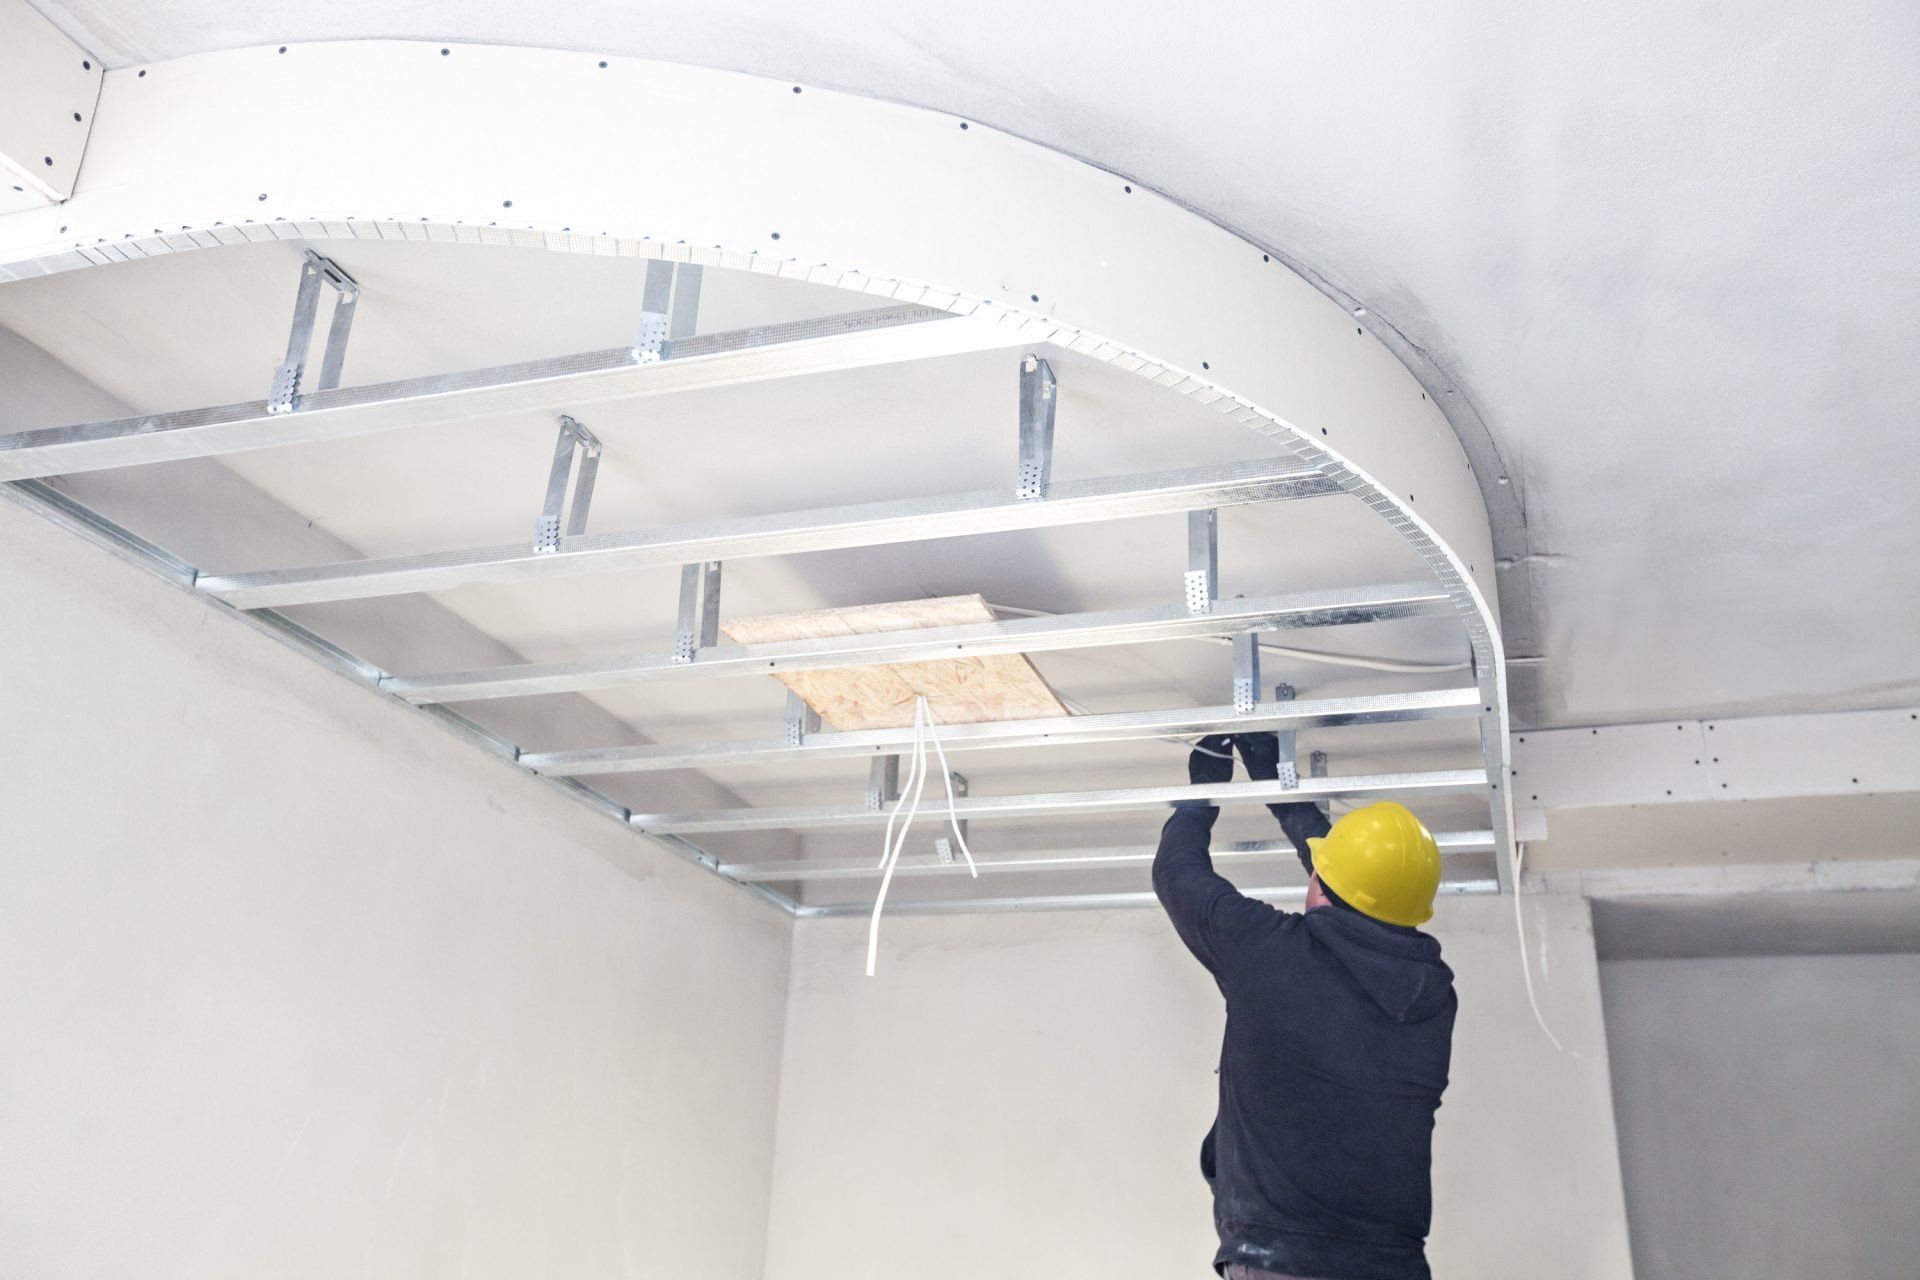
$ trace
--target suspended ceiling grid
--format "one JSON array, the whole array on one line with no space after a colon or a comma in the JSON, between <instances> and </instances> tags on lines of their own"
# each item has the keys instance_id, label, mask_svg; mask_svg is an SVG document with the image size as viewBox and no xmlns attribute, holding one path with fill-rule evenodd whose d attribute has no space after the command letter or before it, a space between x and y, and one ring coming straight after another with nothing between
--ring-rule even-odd
<instances>
[{"instance_id":1,"label":"suspended ceiling grid","mask_svg":"<svg viewBox=\"0 0 1920 1280\"><path fill-rule=\"evenodd\" d=\"M1920 690L1915 593L1896 589L1920 550L1907 496L1920 484L1920 438L1911 429L1920 351L1920 99L1920 8L1905 0L1678 5L1652 0L1565 7L1468 0L1373 6L1226 5L1172 11L1154 0L1109 0L1093 23L1074 5L874 5L857 0L565 4L257 0L39 0L37 7L112 67L142 66L218 48L379 37L558 47L721 67L928 108L1026 137L1160 191L1307 270L1398 352L1438 397L1475 458L1503 562L1500 597L1513 666L1521 727L1892 705Z\"/></svg>"},{"instance_id":2,"label":"suspended ceiling grid","mask_svg":"<svg viewBox=\"0 0 1920 1280\"><path fill-rule=\"evenodd\" d=\"M1017 351L995 351L585 407L577 415L605 443L590 532L1012 486L1018 416ZM63 491L209 572L232 572L527 540L553 451L554 414L536 412L66 478ZM10 329L8 431L257 398L281 356L300 254L293 244L262 244L67 274L0 288L0 323ZM344 377L349 386L631 343L646 264L463 245L321 244L362 286ZM724 570L723 613L732 616L975 591L1010 609L1056 613L1162 605L1177 600L1187 555L1184 516L1152 518L738 561ZM669 649L679 571L660 569L284 608L286 616L385 669L403 673ZM780 732L785 691L756 676L470 703L456 709L528 751L762 737ZM1090 359L1045 351L1061 387L1053 477L1061 481L1270 457L1270 446L1206 408ZM1361 504L1339 495L1221 511L1222 594L1264 595L1426 578L1417 556ZM1059 691L1095 713L1230 703L1231 649L1199 640L1036 655L1034 662ZM866 787L864 760L822 760L588 777L586 783L636 813L858 802ZM1180 745L1152 740L956 754L975 796L1164 785L1185 781ZM1335 774L1478 767L1471 719L1303 732L1300 752L1325 746ZM699 332L849 312L862 300L839 291L709 269L702 280ZM973 845L986 857L1069 847L1150 846L1159 818L1130 812L973 823ZM1458 622L1446 617L1281 633L1274 641L1443 667L1467 658ZM947 876L902 880L903 898L1139 892L1146 878L1139 862L962 880ZM1311 699L1464 686L1463 672L1391 674L1269 656L1262 675ZM877 854L877 830L716 833L695 837L722 860L837 859ZM1486 810L1473 795L1416 801L1436 829L1484 829ZM1228 809L1222 841L1271 841L1277 833L1260 810ZM807 902L857 899L871 885L811 881L778 886ZM1278 856L1252 874L1297 883L1291 856ZM1485 877L1491 856L1465 854L1456 875Z\"/></svg>"}]
</instances>

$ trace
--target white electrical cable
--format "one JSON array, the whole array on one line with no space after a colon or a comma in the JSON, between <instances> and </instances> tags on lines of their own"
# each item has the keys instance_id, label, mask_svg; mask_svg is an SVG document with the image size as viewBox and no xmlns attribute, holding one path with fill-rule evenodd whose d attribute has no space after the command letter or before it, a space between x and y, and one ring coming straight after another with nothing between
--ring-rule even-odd
<instances>
[{"instance_id":1,"label":"white electrical cable","mask_svg":"<svg viewBox=\"0 0 1920 1280\"><path fill-rule=\"evenodd\" d=\"M960 829L952 777L927 698L921 694L915 700L914 745L908 778L890 815L883 843L883 854L880 864L883 874L870 922L866 974L871 978L876 972L878 931L885 900L912 824L918 813L928 772L926 745L929 736L939 757L948 800L950 825L972 875L977 878L977 867ZM894 823L903 813L905 820L900 825L898 839L894 839Z\"/></svg>"},{"instance_id":2,"label":"white electrical cable","mask_svg":"<svg viewBox=\"0 0 1920 1280\"><path fill-rule=\"evenodd\" d=\"M1263 651L1311 662L1406 674L1445 673L1471 669L1471 661L1430 663L1361 655L1354 655L1297 648L1259 641L1258 647ZM1026 617L1046 617L1059 616L1053 612L990 604L989 608L995 612ZM1195 637L1218 643L1232 645L1233 637Z\"/></svg>"},{"instance_id":3,"label":"white electrical cable","mask_svg":"<svg viewBox=\"0 0 1920 1280\"><path fill-rule=\"evenodd\" d=\"M1155 740L1187 748L1213 758L1231 760L1235 758L1231 750L1224 752L1218 752L1199 746L1199 738L1185 738L1174 735L1159 736ZM1055 693L1062 703L1077 714L1086 715L1094 714L1085 704L1066 695Z\"/></svg>"},{"instance_id":4,"label":"white electrical cable","mask_svg":"<svg viewBox=\"0 0 1920 1280\"><path fill-rule=\"evenodd\" d=\"M914 818L917 814L925 780L925 770L921 767L924 760L925 699L916 700L914 753L909 782L889 817L888 832L889 845L882 854L883 875L870 923L866 973L870 978L876 974L878 929L885 900L898 860ZM897 842L892 842L893 820L904 811L905 815ZM910 800L906 797L909 789L913 792Z\"/></svg>"},{"instance_id":5,"label":"white electrical cable","mask_svg":"<svg viewBox=\"0 0 1920 1280\"><path fill-rule=\"evenodd\" d=\"M922 757L919 740L920 727L918 706L916 704L915 729L915 748L909 756L909 772L896 800L903 801L912 792ZM883 839L882 857L877 865L881 869L885 869L894 844L893 835L895 823L905 807L903 803L896 803L890 812L887 826Z\"/></svg>"},{"instance_id":6,"label":"white electrical cable","mask_svg":"<svg viewBox=\"0 0 1920 1280\"><path fill-rule=\"evenodd\" d=\"M1262 642L1258 647L1263 651L1302 660L1327 664L1396 673L1420 674L1456 672L1471 669L1471 662L1429 663L1379 657L1342 654L1296 648ZM1232 644L1232 637L1217 637L1218 642Z\"/></svg>"},{"instance_id":7,"label":"white electrical cable","mask_svg":"<svg viewBox=\"0 0 1920 1280\"><path fill-rule=\"evenodd\" d=\"M1538 1003L1532 978L1521 905L1521 888L1525 846L1523 842L1515 842L1513 881L1510 891L1514 904L1515 920L1524 980L1528 1001L1537 1024L1558 1052L1566 1052L1564 1047L1547 1024ZM1581 1054L1575 1053L1574 1058L1580 1058Z\"/></svg>"}]
</instances>

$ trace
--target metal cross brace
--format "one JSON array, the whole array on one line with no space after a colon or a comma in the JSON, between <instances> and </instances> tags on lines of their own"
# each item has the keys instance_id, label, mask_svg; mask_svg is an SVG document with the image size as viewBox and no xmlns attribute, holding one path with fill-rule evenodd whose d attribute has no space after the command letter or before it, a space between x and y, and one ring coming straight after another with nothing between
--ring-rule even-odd
<instances>
[{"instance_id":1,"label":"metal cross brace","mask_svg":"<svg viewBox=\"0 0 1920 1280\"><path fill-rule=\"evenodd\" d=\"M1019 463L1016 497L1023 501L1043 500L1047 495L1053 452L1057 383L1048 362L1030 353L1022 358L1020 378Z\"/></svg>"},{"instance_id":2,"label":"metal cross brace","mask_svg":"<svg viewBox=\"0 0 1920 1280\"><path fill-rule=\"evenodd\" d=\"M1219 597L1218 556L1218 510L1192 510L1188 514L1188 568L1184 576L1185 605L1189 613L1195 615L1207 615Z\"/></svg>"},{"instance_id":3,"label":"metal cross brace","mask_svg":"<svg viewBox=\"0 0 1920 1280\"><path fill-rule=\"evenodd\" d=\"M567 517L565 535L576 538L585 532L602 446L597 437L570 415L561 415L542 511L535 523L533 549L537 554L553 554L560 550L563 509ZM571 500L567 495L570 476L572 480ZM577 456L579 460L576 474L574 464Z\"/></svg>"},{"instance_id":4,"label":"metal cross brace","mask_svg":"<svg viewBox=\"0 0 1920 1280\"><path fill-rule=\"evenodd\" d=\"M331 390L339 385L346 347L360 288L355 281L332 261L307 249L304 257L285 359L275 370L266 408L269 414L288 414L295 409L315 327L321 285L331 286L335 294L335 303L315 390Z\"/></svg>"},{"instance_id":5,"label":"metal cross brace","mask_svg":"<svg viewBox=\"0 0 1920 1280\"><path fill-rule=\"evenodd\" d=\"M1316 750L1310 753L1309 764L1309 776L1315 778L1324 778L1328 776L1329 757L1327 752L1323 750ZM1322 802L1318 806L1323 816L1329 816L1330 803Z\"/></svg>"},{"instance_id":6,"label":"metal cross brace","mask_svg":"<svg viewBox=\"0 0 1920 1280\"><path fill-rule=\"evenodd\" d=\"M691 663L698 649L712 647L717 643L719 632L719 610L722 562L712 561L683 566L674 647L672 659L676 663Z\"/></svg>"}]
</instances>

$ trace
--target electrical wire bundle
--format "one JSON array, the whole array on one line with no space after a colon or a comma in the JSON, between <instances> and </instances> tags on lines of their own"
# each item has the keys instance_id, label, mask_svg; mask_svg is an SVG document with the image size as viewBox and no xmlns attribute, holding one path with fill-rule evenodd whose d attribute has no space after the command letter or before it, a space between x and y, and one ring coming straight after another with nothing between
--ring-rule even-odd
<instances>
[{"instance_id":1,"label":"electrical wire bundle","mask_svg":"<svg viewBox=\"0 0 1920 1280\"><path fill-rule=\"evenodd\" d=\"M875 974L880 919L891 881L912 824L918 813L928 774L926 748L930 739L937 755L947 795L949 821L957 844L967 863L971 875L977 879L978 871L961 830L952 778L926 695L920 695L915 698L914 746L907 778L901 788L900 797L889 816L879 865L883 872L870 923L866 967L867 977ZM903 817L896 840L894 824Z\"/></svg>"}]
</instances>

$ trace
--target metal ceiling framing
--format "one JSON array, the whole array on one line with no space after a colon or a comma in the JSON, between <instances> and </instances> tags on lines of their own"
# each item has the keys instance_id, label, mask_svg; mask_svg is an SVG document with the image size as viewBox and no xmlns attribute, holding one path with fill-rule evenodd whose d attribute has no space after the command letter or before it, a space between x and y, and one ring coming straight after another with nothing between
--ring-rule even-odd
<instances>
[{"instance_id":1,"label":"metal ceiling framing","mask_svg":"<svg viewBox=\"0 0 1920 1280\"><path fill-rule=\"evenodd\" d=\"M1156 853L1154 845L1033 850L1016 855L974 854L977 866L999 873L1046 872L1091 867L1150 865ZM752 882L796 882L842 880L879 880L883 870L871 859L840 859L812 858L760 863L726 863L718 869L729 878ZM1214 862L1269 861L1294 862L1297 853L1290 842L1283 840L1229 842L1212 849ZM1444 858L1464 854L1493 852L1492 831L1437 832L1436 840ZM895 877L966 874L965 864L928 858L902 859L894 869Z\"/></svg>"},{"instance_id":2,"label":"metal ceiling framing","mask_svg":"<svg viewBox=\"0 0 1920 1280\"><path fill-rule=\"evenodd\" d=\"M1438 586L1413 583L1235 600L1208 614L1194 615L1177 605L774 643L713 645L687 654L639 654L600 659L525 664L388 679L385 689L410 701L447 703L623 687L637 684L842 668L909 662L1143 644L1170 640L1244 635L1296 628L1347 625L1450 613L1452 603Z\"/></svg>"},{"instance_id":3,"label":"metal ceiling framing","mask_svg":"<svg viewBox=\"0 0 1920 1280\"><path fill-rule=\"evenodd\" d=\"M1345 799L1372 799L1440 793L1478 791L1486 782L1484 770L1472 769L1298 780L1291 787L1282 781L1169 786L1018 795L966 797L954 801L953 810L961 819L1071 816L1075 814L1172 809L1179 803L1197 801L1221 805ZM628 820L637 830L680 835L749 830L780 830L887 825L892 809L858 804L839 805L764 807L658 814L632 814Z\"/></svg>"},{"instance_id":4,"label":"metal ceiling framing","mask_svg":"<svg viewBox=\"0 0 1920 1280\"><path fill-rule=\"evenodd\" d=\"M568 409L598 403L1026 345L1013 331L974 324L934 308L908 305L666 341L656 354L642 344L378 384L283 395L279 376L269 399L0 435L0 480L32 478L348 438L391 430L531 411Z\"/></svg>"},{"instance_id":5,"label":"metal ceiling framing","mask_svg":"<svg viewBox=\"0 0 1920 1280\"><path fill-rule=\"evenodd\" d=\"M1023 501L999 490L881 502L641 530L562 536L548 555L522 544L201 578L197 589L244 608L275 607L448 589L467 585L541 580L660 566L911 542L967 535L1041 528L1339 493L1339 487L1314 468L1282 459L1139 475L1064 482L1052 486L1046 502Z\"/></svg>"},{"instance_id":6,"label":"metal ceiling framing","mask_svg":"<svg viewBox=\"0 0 1920 1280\"><path fill-rule=\"evenodd\" d=\"M325 257L306 253L286 357L263 401L34 430L0 437L0 475L13 495L385 695L420 709L462 735L794 914L827 915L864 908L862 903L807 904L768 885L861 877L872 871L831 859L725 864L686 838L709 832L859 827L885 823L898 801L637 814L575 779L596 775L834 759L893 759L912 745L909 730L821 731L816 717L792 716L779 737L523 753L444 704L790 671L1216 638L1233 639L1232 704L945 727L941 738L952 751L1066 746L1256 728L1278 731L1466 717L1497 725L1494 679L1468 616L1478 675L1472 687L1303 701L1261 699L1257 637L1264 632L1464 614L1458 589L1436 580L1222 600L1218 588L1218 509L1360 491L1356 478L1330 457L1296 441L1288 458L1057 483L1051 479L1057 381L1029 336L928 306L892 306L835 317L696 336L699 266L650 262L633 346L359 387L337 386L359 285ZM569 413L580 405L1019 346L1019 470L1005 489L595 534L585 529L602 443ZM532 410L554 412L559 426L545 500L528 543L256 572L205 574L54 491L37 477L298 444ZM721 572L726 559L872 546L1186 512L1189 569L1163 606L1012 619L967 626L767 644L718 643ZM528 582L675 564L683 566L680 624L670 650L409 676L377 669L273 611L275 606L322 604L488 583ZM968 821L1159 810L1193 799L1235 805L1465 792L1484 794L1497 785L1500 753L1489 747L1485 769L1301 778L1291 769L1279 781L963 796L955 810ZM1100 848L979 858L988 873L1141 865L1151 850ZM1102 893L901 903L904 910L983 910L1133 904L1152 895ZM1448 880L1449 892L1497 891L1507 879L1504 806L1493 803L1493 830L1443 834L1448 853L1494 852L1497 878ZM323 285L337 294L316 388L301 390ZM1271 857L1291 850L1264 841L1224 848L1225 858ZM909 876L951 869L938 863L902 865Z\"/></svg>"},{"instance_id":7,"label":"metal ceiling framing","mask_svg":"<svg viewBox=\"0 0 1920 1280\"><path fill-rule=\"evenodd\" d=\"M942 745L948 753L991 748L1020 748L1200 735L1227 724L1237 729L1281 730L1477 716L1479 690L1468 688L1373 695L1348 698L1261 702L1245 714L1228 705L1150 712L1082 714L1063 720L1057 718L952 725L941 728ZM802 759L863 758L878 754L907 752L912 746L912 730L904 728L845 732L807 732L775 738L607 748L522 754L521 764L539 774L562 777L682 769L701 769Z\"/></svg>"}]
</instances>

